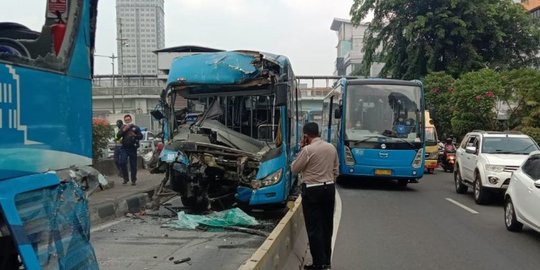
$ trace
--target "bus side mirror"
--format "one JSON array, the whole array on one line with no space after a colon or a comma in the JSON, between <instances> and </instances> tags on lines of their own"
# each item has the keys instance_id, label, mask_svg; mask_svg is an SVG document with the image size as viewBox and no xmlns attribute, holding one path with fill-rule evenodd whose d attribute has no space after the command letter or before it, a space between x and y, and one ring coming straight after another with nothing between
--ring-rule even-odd
<instances>
[{"instance_id":1,"label":"bus side mirror","mask_svg":"<svg viewBox=\"0 0 540 270\"><path fill-rule=\"evenodd\" d=\"M334 110L334 117L335 119L339 119L341 118L342 110L341 106L340 106Z\"/></svg>"},{"instance_id":2,"label":"bus side mirror","mask_svg":"<svg viewBox=\"0 0 540 270\"><path fill-rule=\"evenodd\" d=\"M277 84L275 90L275 102L276 106L282 106L287 105L287 96L288 90L289 88L287 83L283 83L281 84Z\"/></svg>"}]
</instances>

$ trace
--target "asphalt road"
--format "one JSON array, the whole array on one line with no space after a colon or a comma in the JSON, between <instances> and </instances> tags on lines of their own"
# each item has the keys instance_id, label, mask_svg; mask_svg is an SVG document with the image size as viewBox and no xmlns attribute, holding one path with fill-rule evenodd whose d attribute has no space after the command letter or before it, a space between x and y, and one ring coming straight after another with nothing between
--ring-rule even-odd
<instances>
[{"instance_id":1,"label":"asphalt road","mask_svg":"<svg viewBox=\"0 0 540 270\"><path fill-rule=\"evenodd\" d=\"M166 218L159 218L145 215L124 218L93 228L91 238L96 254L101 269L114 270L126 269L133 270L156 269L164 270L171 269L199 269L203 270L214 269L238 269L240 265L248 259L265 240L265 236L256 235L240 232L220 231L180 230L161 227L172 219ZM281 216L279 213L267 220L258 220L269 227L261 230L267 232L271 231L274 222L278 221ZM168 210L161 209L161 214L171 214ZM189 262L179 262L186 258L190 258ZM254 217L259 218L255 212ZM180 204L178 201L172 204Z\"/></svg>"},{"instance_id":2,"label":"asphalt road","mask_svg":"<svg viewBox=\"0 0 540 270\"><path fill-rule=\"evenodd\" d=\"M513 233L506 230L504 223L504 213L502 199L490 205L484 206L476 205L473 199L471 190L465 195L455 193L452 174L436 171L434 175L426 175L419 184L411 184L405 189L400 188L393 182L364 182L360 184L358 180L352 179L340 184L338 189L342 202L341 220L334 249L332 269L416 269L474 269L478 270L513 269L540 269L540 234L527 227L520 233ZM451 202L450 199L469 208L468 210Z\"/></svg>"}]
</instances>

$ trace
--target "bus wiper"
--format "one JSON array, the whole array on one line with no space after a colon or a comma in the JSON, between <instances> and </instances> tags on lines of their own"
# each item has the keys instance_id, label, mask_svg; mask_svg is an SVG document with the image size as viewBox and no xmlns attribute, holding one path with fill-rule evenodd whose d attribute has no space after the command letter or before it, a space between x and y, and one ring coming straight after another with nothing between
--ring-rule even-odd
<instances>
[{"instance_id":1,"label":"bus wiper","mask_svg":"<svg viewBox=\"0 0 540 270\"><path fill-rule=\"evenodd\" d=\"M378 139L385 139L389 137L378 135L370 135L372 136L367 136L360 140L350 140L348 141L353 141L357 143L361 143L367 141L371 139L377 138Z\"/></svg>"},{"instance_id":2,"label":"bus wiper","mask_svg":"<svg viewBox=\"0 0 540 270\"><path fill-rule=\"evenodd\" d=\"M409 141L406 140L402 138L398 138L392 137L392 139L395 139L401 142L405 142L409 144L411 147L415 147L415 145Z\"/></svg>"}]
</instances>

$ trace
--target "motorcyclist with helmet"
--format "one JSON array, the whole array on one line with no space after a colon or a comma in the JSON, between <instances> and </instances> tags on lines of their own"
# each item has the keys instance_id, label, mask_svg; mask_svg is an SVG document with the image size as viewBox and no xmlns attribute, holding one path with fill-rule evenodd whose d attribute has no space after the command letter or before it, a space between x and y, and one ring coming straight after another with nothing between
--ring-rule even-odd
<instances>
[{"instance_id":1,"label":"motorcyclist with helmet","mask_svg":"<svg viewBox=\"0 0 540 270\"><path fill-rule=\"evenodd\" d=\"M448 164L448 158L449 154L456 156L455 155L456 151L456 147L453 142L453 139L451 138L447 138L445 141L443 150L444 148L442 159L443 166L442 166L445 171L448 169L449 170L451 170L451 167L453 167L453 163L452 165Z\"/></svg>"}]
</instances>

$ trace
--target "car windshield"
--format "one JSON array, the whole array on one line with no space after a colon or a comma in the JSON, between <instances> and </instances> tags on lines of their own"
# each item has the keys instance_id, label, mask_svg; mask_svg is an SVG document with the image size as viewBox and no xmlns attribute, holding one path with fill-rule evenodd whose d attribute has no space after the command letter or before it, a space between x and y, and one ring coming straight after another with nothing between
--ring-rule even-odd
<instances>
[{"instance_id":1,"label":"car windshield","mask_svg":"<svg viewBox=\"0 0 540 270\"><path fill-rule=\"evenodd\" d=\"M494 137L490 138L484 138L482 148L482 153L491 154L520 154L527 155L532 152L538 150L538 146L536 144L532 139L528 138L518 137L520 138L512 137Z\"/></svg>"},{"instance_id":2,"label":"car windshield","mask_svg":"<svg viewBox=\"0 0 540 270\"><path fill-rule=\"evenodd\" d=\"M423 112L421 94L421 88L416 86L398 85L349 85L347 89L346 108L346 113L345 117L346 125L346 136L348 140L358 141L377 140L383 137L386 141L405 142L418 142L422 141Z\"/></svg>"},{"instance_id":3,"label":"car windshield","mask_svg":"<svg viewBox=\"0 0 540 270\"><path fill-rule=\"evenodd\" d=\"M426 127L425 138L426 145L432 146L437 144L437 138L435 128L431 127Z\"/></svg>"}]
</instances>

